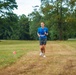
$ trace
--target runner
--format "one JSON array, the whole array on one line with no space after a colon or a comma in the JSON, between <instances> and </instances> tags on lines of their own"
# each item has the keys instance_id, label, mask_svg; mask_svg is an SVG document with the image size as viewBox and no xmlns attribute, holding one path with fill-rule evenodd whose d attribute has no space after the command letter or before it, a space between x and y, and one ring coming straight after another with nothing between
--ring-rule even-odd
<instances>
[{"instance_id":1,"label":"runner","mask_svg":"<svg viewBox=\"0 0 76 75\"><path fill-rule=\"evenodd\" d=\"M46 27L45 26L44 22L41 22L41 27L38 28L37 34L39 38L40 43L40 47L41 53L40 51L40 56L46 57L45 54L45 50L47 39L48 32L48 28Z\"/></svg>"}]
</instances>

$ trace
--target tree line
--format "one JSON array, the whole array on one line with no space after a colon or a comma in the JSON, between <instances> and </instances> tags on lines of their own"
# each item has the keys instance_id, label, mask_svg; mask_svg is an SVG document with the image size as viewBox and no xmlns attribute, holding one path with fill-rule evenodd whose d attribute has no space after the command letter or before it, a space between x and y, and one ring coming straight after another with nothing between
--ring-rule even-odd
<instances>
[{"instance_id":1,"label":"tree line","mask_svg":"<svg viewBox=\"0 0 76 75\"><path fill-rule=\"evenodd\" d=\"M29 16L27 16L23 14L19 16L12 11L16 8L16 10L18 6L15 0L1 0L0 3L0 39L10 39L17 40L15 39L20 40L36 40L38 39L37 34L37 30L39 26L40 28L40 22L44 21L42 22L44 22L46 27L48 27L49 31L48 39L51 40L67 40L69 38L76 38L76 0L41 0L41 7L40 5L39 10L35 10L38 8L36 6L34 11L29 14L27 15Z\"/></svg>"}]
</instances>

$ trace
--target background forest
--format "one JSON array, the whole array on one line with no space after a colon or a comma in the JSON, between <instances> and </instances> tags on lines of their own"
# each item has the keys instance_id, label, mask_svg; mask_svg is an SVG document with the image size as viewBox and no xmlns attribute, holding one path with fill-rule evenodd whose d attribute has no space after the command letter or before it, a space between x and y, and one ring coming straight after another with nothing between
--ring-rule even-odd
<instances>
[{"instance_id":1,"label":"background forest","mask_svg":"<svg viewBox=\"0 0 76 75\"><path fill-rule=\"evenodd\" d=\"M0 0L0 37L1 41L3 39L9 40L7 39L12 40L36 40L39 38L35 36L37 36L37 30L39 26L40 28L40 22L43 22L41 21L45 22L45 26L48 27L49 31L48 40L67 40L69 38L76 38L76 0L41 0L41 5L38 11L37 8L39 6L35 6L33 12L32 12L27 16L24 14L23 14L19 16L12 11L15 9L17 9L18 6L15 0Z\"/></svg>"}]
</instances>

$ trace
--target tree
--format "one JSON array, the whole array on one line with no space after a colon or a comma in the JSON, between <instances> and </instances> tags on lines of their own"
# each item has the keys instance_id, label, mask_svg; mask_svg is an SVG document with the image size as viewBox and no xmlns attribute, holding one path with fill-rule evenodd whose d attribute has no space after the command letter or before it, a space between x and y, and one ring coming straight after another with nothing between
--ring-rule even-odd
<instances>
[{"instance_id":1,"label":"tree","mask_svg":"<svg viewBox=\"0 0 76 75\"><path fill-rule=\"evenodd\" d=\"M68 39L67 38L69 34L69 30L71 30L71 26L74 27L75 27L75 20L76 18L74 16L76 1L76 0L41 0L41 4L42 2L41 6L41 10L45 19L46 24L48 24L50 31L50 36L54 34L55 33L51 33L54 31L55 32L54 30L56 30L56 35L54 36L58 36L56 37L60 39L60 40L64 39ZM65 21L68 19L67 18L72 21L67 22L69 21ZM51 28L55 28L53 29L51 31ZM73 28L72 29L73 31Z\"/></svg>"},{"instance_id":2,"label":"tree","mask_svg":"<svg viewBox=\"0 0 76 75\"><path fill-rule=\"evenodd\" d=\"M0 39L13 39L11 38L15 39L15 37L11 37L14 35L14 30L15 32L14 28L16 28L16 23L17 25L18 18L16 14L14 14L12 10L14 10L15 7L17 10L17 5L15 0L0 0Z\"/></svg>"},{"instance_id":3,"label":"tree","mask_svg":"<svg viewBox=\"0 0 76 75\"><path fill-rule=\"evenodd\" d=\"M24 15L19 16L19 32L20 36L19 34L19 39L23 40L27 40L30 39L29 34L29 22L27 17L23 14Z\"/></svg>"},{"instance_id":4,"label":"tree","mask_svg":"<svg viewBox=\"0 0 76 75\"><path fill-rule=\"evenodd\" d=\"M18 16L16 14L12 13L8 13L8 17L7 15L6 17L1 19L1 23L0 32L0 39L18 39Z\"/></svg>"},{"instance_id":5,"label":"tree","mask_svg":"<svg viewBox=\"0 0 76 75\"><path fill-rule=\"evenodd\" d=\"M40 28L40 22L42 18L38 11L34 11L36 12L31 12L33 13L29 14L29 17L31 21L30 22L30 26L29 24L30 28L29 26L29 31L31 39L32 39L35 40L33 39L37 40L39 38L35 36L37 36L37 30L39 26Z\"/></svg>"},{"instance_id":6,"label":"tree","mask_svg":"<svg viewBox=\"0 0 76 75\"><path fill-rule=\"evenodd\" d=\"M0 16L3 15L7 14L8 12L12 12L12 9L13 11L15 7L17 10L17 5L15 0L0 0Z\"/></svg>"}]
</instances>

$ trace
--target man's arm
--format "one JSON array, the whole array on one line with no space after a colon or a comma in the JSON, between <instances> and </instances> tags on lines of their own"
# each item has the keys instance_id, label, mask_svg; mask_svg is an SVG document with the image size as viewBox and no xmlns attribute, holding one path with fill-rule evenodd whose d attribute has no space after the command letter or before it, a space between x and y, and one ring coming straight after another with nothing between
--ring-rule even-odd
<instances>
[{"instance_id":1,"label":"man's arm","mask_svg":"<svg viewBox=\"0 0 76 75\"><path fill-rule=\"evenodd\" d=\"M40 37L40 35L41 34L37 33L38 37Z\"/></svg>"},{"instance_id":2,"label":"man's arm","mask_svg":"<svg viewBox=\"0 0 76 75\"><path fill-rule=\"evenodd\" d=\"M38 37L40 37L39 31L40 33L39 27L37 33Z\"/></svg>"},{"instance_id":3,"label":"man's arm","mask_svg":"<svg viewBox=\"0 0 76 75\"><path fill-rule=\"evenodd\" d=\"M47 37L48 33L48 29L47 27L45 34Z\"/></svg>"}]
</instances>

